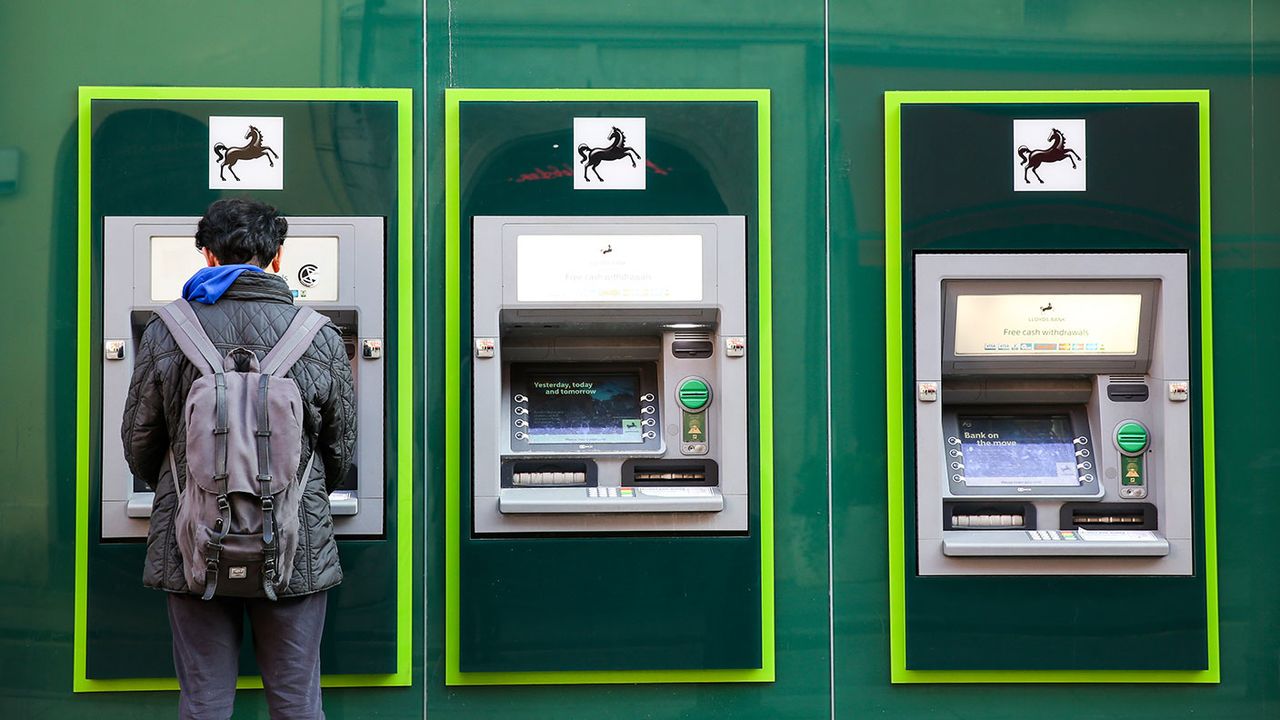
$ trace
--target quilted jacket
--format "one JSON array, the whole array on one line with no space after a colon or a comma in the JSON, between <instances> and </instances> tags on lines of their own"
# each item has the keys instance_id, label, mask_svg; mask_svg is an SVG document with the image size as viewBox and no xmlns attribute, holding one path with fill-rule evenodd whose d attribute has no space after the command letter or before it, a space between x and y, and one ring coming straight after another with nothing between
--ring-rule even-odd
<instances>
[{"instance_id":1,"label":"quilted jacket","mask_svg":"<svg viewBox=\"0 0 1280 720\"><path fill-rule=\"evenodd\" d=\"M142 337L127 398L122 428L125 456L133 473L155 491L144 569L144 585L172 592L188 592L173 526L176 517L177 489L166 455L171 448L178 474L185 483L186 461L183 407L189 388L200 372L187 360L163 322L153 317ZM284 596L304 595L334 587L342 578L328 496L345 475L354 453L356 434L355 394L350 365L341 336L334 326L328 323L316 337L312 345L288 374L298 385L304 402L302 472L313 449L317 454L300 503L300 534L293 575ZM223 355L238 346L253 351L261 360L287 328L297 310L285 280L269 273L245 272L214 305L192 304L203 328Z\"/></svg>"}]
</instances>

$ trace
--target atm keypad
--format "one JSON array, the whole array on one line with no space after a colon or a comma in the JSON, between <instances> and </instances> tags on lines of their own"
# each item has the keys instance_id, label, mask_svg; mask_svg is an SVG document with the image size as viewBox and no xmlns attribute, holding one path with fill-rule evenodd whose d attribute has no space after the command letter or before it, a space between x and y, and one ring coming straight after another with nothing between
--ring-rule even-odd
<instances>
[{"instance_id":1,"label":"atm keypad","mask_svg":"<svg viewBox=\"0 0 1280 720\"><path fill-rule=\"evenodd\" d=\"M1074 542L1082 540L1076 531L1068 530L1051 530L1037 530L1027 531L1028 538L1034 541L1065 542Z\"/></svg>"}]
</instances>

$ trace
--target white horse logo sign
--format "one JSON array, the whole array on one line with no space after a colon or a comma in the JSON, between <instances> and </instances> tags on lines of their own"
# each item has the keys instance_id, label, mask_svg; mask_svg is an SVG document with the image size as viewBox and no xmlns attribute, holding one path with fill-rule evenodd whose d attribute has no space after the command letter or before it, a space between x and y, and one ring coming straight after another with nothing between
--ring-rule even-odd
<instances>
[{"instance_id":1,"label":"white horse logo sign","mask_svg":"<svg viewBox=\"0 0 1280 720\"><path fill-rule=\"evenodd\" d=\"M645 118L581 118L574 118L573 142L575 171L574 190L591 189L608 189L645 190L647 156Z\"/></svg>"},{"instance_id":2,"label":"white horse logo sign","mask_svg":"<svg viewBox=\"0 0 1280 720\"><path fill-rule=\"evenodd\" d=\"M226 189L241 190L254 189L283 190L284 123L282 117L248 117L210 116L209 121L209 189Z\"/></svg>"},{"instance_id":3,"label":"white horse logo sign","mask_svg":"<svg viewBox=\"0 0 1280 720\"><path fill-rule=\"evenodd\" d=\"M1014 119L1013 124L1013 191L1018 192L1063 191L1085 191L1087 187L1086 161L1087 161L1085 119Z\"/></svg>"}]
</instances>

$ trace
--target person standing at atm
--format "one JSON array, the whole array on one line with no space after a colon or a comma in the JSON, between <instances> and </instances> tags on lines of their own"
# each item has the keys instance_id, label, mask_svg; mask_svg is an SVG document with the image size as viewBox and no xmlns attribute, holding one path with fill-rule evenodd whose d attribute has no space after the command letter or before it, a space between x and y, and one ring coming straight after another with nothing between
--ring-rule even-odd
<instances>
[{"instance_id":1,"label":"person standing at atm","mask_svg":"<svg viewBox=\"0 0 1280 720\"><path fill-rule=\"evenodd\" d=\"M190 388L201 373L184 354L167 325L153 317L141 340L124 413L122 432L126 458L132 471L155 491L144 570L144 585L166 591L182 718L229 718L232 712L244 615L249 615L271 718L322 718L319 653L328 590L343 580L327 495L346 474L356 443L356 414L353 375L339 331L327 321L286 375L295 381L302 399L302 457L307 469L299 505L299 522L292 574L277 599L216 596L206 600L190 591L175 530L180 496L175 477L187 478L184 408ZM299 310L285 280L265 268L278 271L288 224L272 206L246 199L225 199L212 203L199 223L195 242L208 264L188 280L182 291L205 333L224 357L242 348L261 361L283 335Z\"/></svg>"}]
</instances>

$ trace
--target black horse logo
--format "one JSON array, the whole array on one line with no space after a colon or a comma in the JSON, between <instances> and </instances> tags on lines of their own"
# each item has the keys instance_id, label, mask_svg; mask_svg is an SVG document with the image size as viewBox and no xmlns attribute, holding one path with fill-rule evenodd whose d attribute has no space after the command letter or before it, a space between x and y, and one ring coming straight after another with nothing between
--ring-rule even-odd
<instances>
[{"instance_id":1,"label":"black horse logo","mask_svg":"<svg viewBox=\"0 0 1280 720\"><path fill-rule=\"evenodd\" d=\"M241 180L232 168L239 160L251 160L266 156L270 166L274 167L272 156L279 160L278 154L271 148L263 144L261 131L254 126L250 126L244 137L250 142L243 146L229 148L222 143L215 143L213 150L218 160L221 164L220 177L225 182L225 171L229 170L237 182Z\"/></svg>"},{"instance_id":2,"label":"black horse logo","mask_svg":"<svg viewBox=\"0 0 1280 720\"><path fill-rule=\"evenodd\" d=\"M610 161L627 157L631 162L632 166L636 168L636 160L641 158L639 153L632 148L625 145L625 136L619 128L613 127L608 137L612 142L608 147L600 148L592 148L584 143L578 146L577 151L580 156L580 163L584 164L584 178L587 182L591 181L586 171L590 170L595 173L599 181L604 182L598 171L597 166L603 161Z\"/></svg>"},{"instance_id":3,"label":"black horse logo","mask_svg":"<svg viewBox=\"0 0 1280 720\"><path fill-rule=\"evenodd\" d=\"M1044 312L1052 311L1053 307L1052 302L1049 303L1041 307L1039 311Z\"/></svg>"},{"instance_id":4,"label":"black horse logo","mask_svg":"<svg viewBox=\"0 0 1280 720\"><path fill-rule=\"evenodd\" d=\"M1024 166L1024 182L1029 183L1028 171L1035 175L1040 183L1044 183L1043 179L1038 175L1037 169L1041 164L1056 162L1066 159L1070 160L1073 169L1077 168L1075 160L1081 158L1075 151L1066 147L1065 135L1059 130L1054 128L1047 139L1051 143L1049 148L1041 150L1030 150L1024 145L1018 148L1017 153L1021 160L1020 164Z\"/></svg>"}]
</instances>

